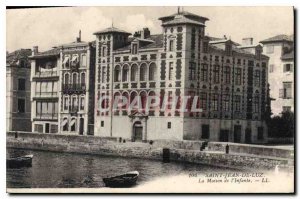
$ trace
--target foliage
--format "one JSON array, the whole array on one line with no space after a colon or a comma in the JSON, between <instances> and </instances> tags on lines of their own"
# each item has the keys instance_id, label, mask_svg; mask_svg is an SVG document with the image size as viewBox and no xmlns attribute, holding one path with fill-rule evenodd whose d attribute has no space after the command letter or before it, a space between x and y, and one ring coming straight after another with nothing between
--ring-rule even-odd
<instances>
[{"instance_id":1,"label":"foliage","mask_svg":"<svg viewBox=\"0 0 300 199\"><path fill-rule=\"evenodd\" d=\"M294 113L292 112L283 112L280 116L276 116L272 118L268 121L268 136L271 137L294 137L294 119L295 121Z\"/></svg>"}]
</instances>

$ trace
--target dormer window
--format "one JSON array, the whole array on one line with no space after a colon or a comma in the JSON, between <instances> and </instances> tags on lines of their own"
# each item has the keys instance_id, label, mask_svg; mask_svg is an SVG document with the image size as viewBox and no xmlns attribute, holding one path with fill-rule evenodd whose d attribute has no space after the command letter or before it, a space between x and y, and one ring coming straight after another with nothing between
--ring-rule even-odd
<instances>
[{"instance_id":1,"label":"dormer window","mask_svg":"<svg viewBox=\"0 0 300 199\"><path fill-rule=\"evenodd\" d=\"M69 68L69 58L70 60L69 56L65 56L63 63L64 68Z\"/></svg>"},{"instance_id":2,"label":"dormer window","mask_svg":"<svg viewBox=\"0 0 300 199\"><path fill-rule=\"evenodd\" d=\"M138 46L137 43L133 43L135 44L132 44L132 54L137 54L138 50Z\"/></svg>"},{"instance_id":3,"label":"dormer window","mask_svg":"<svg viewBox=\"0 0 300 199\"><path fill-rule=\"evenodd\" d=\"M172 38L169 42L169 51L174 51L174 40Z\"/></svg>"}]
</instances>

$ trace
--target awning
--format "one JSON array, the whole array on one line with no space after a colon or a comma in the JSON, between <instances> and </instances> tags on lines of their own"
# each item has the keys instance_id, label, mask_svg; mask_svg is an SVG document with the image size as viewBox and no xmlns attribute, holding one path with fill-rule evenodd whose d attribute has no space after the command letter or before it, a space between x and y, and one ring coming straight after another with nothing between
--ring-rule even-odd
<instances>
[{"instance_id":1,"label":"awning","mask_svg":"<svg viewBox=\"0 0 300 199\"><path fill-rule=\"evenodd\" d=\"M68 120L66 119L64 119L61 125L64 126L68 123Z\"/></svg>"},{"instance_id":2,"label":"awning","mask_svg":"<svg viewBox=\"0 0 300 199\"><path fill-rule=\"evenodd\" d=\"M72 119L70 123L70 126L73 126L75 124L76 120L77 119Z\"/></svg>"},{"instance_id":3,"label":"awning","mask_svg":"<svg viewBox=\"0 0 300 199\"><path fill-rule=\"evenodd\" d=\"M69 61L69 57L65 57L64 62L63 60L63 64L65 64Z\"/></svg>"},{"instance_id":4,"label":"awning","mask_svg":"<svg viewBox=\"0 0 300 199\"><path fill-rule=\"evenodd\" d=\"M78 56L73 56L72 58L72 62L76 62L75 61L77 62L78 60Z\"/></svg>"}]
</instances>

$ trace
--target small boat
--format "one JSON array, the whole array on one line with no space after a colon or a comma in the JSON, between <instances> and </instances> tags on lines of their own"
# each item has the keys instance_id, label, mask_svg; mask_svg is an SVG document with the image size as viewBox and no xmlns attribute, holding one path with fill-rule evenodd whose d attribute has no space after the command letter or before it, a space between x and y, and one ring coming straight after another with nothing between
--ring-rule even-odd
<instances>
[{"instance_id":1,"label":"small boat","mask_svg":"<svg viewBox=\"0 0 300 199\"><path fill-rule=\"evenodd\" d=\"M7 165L7 168L14 168L27 167L31 167L32 165L32 161L33 155L26 155L24 156L8 158L6 161Z\"/></svg>"},{"instance_id":2,"label":"small boat","mask_svg":"<svg viewBox=\"0 0 300 199\"><path fill-rule=\"evenodd\" d=\"M139 172L137 171L132 171L124 174L112 177L104 178L103 177L103 182L104 182L106 187L129 187L133 186L136 182L138 178L139 174Z\"/></svg>"}]
</instances>

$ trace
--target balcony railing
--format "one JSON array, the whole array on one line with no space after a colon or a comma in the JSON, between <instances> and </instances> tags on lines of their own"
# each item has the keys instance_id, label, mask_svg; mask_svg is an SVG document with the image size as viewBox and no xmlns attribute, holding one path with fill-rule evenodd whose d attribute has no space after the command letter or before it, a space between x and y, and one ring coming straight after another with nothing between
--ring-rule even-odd
<instances>
[{"instance_id":1,"label":"balcony railing","mask_svg":"<svg viewBox=\"0 0 300 199\"><path fill-rule=\"evenodd\" d=\"M279 98L286 99L291 99L292 97L292 89L279 89Z\"/></svg>"},{"instance_id":2,"label":"balcony railing","mask_svg":"<svg viewBox=\"0 0 300 199\"><path fill-rule=\"evenodd\" d=\"M57 120L58 118L58 113L37 113L35 118L37 119L41 119L45 120L49 119L50 120Z\"/></svg>"},{"instance_id":3,"label":"balcony railing","mask_svg":"<svg viewBox=\"0 0 300 199\"><path fill-rule=\"evenodd\" d=\"M86 90L86 84L62 84L62 91L65 93L83 92L87 91Z\"/></svg>"},{"instance_id":4,"label":"balcony railing","mask_svg":"<svg viewBox=\"0 0 300 199\"><path fill-rule=\"evenodd\" d=\"M41 72L37 72L35 73L35 77L49 77L58 76L58 72L56 71L45 71Z\"/></svg>"},{"instance_id":5,"label":"balcony railing","mask_svg":"<svg viewBox=\"0 0 300 199\"><path fill-rule=\"evenodd\" d=\"M36 92L35 95L35 97L42 97L40 98L45 97L58 97L58 93L56 92Z\"/></svg>"}]
</instances>

